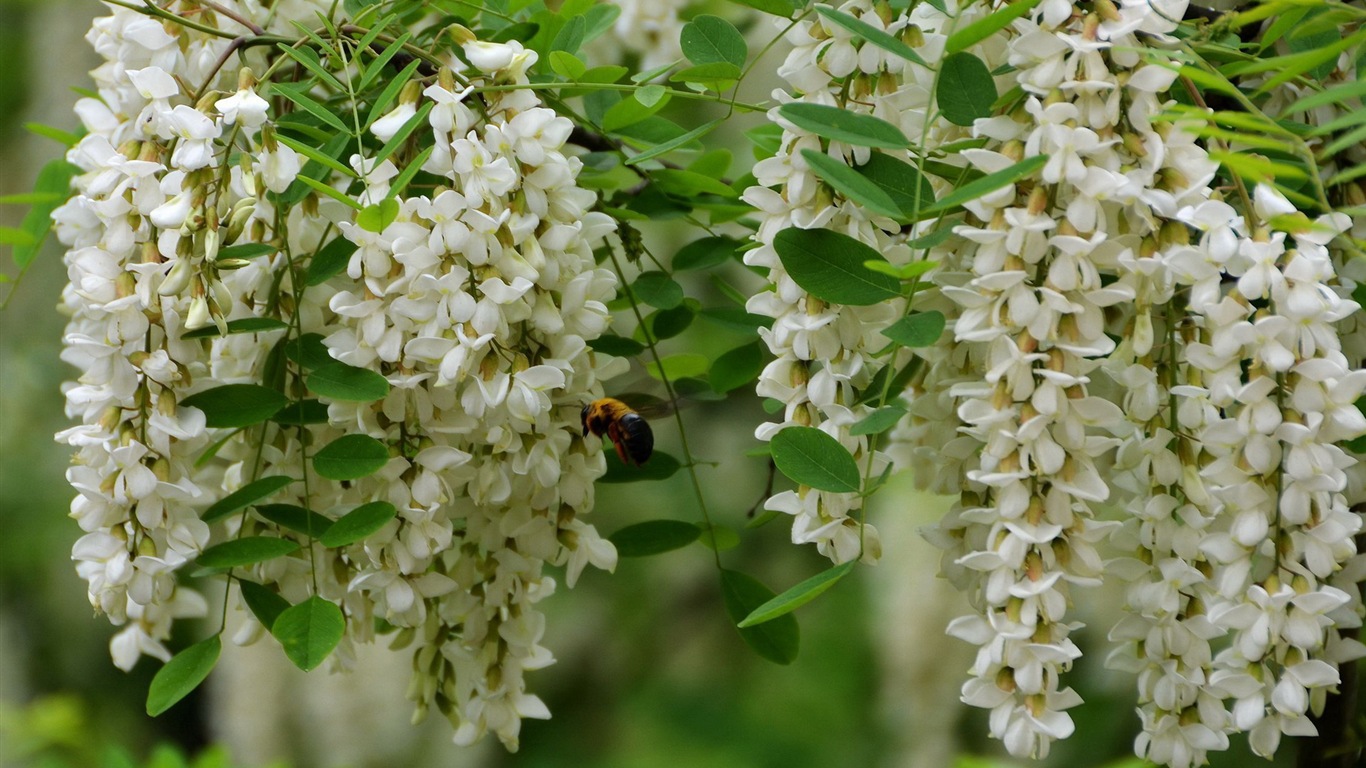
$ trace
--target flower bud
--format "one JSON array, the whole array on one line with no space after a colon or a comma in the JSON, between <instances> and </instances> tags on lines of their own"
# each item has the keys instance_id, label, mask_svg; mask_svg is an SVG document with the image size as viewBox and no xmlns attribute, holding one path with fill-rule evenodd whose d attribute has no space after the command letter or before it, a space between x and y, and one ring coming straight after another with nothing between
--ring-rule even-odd
<instances>
[{"instance_id":1,"label":"flower bud","mask_svg":"<svg viewBox=\"0 0 1366 768\"><path fill-rule=\"evenodd\" d=\"M173 264L169 272L158 287L158 294L162 296L176 296L182 294L189 285L193 275L193 270L190 260L186 258L178 258Z\"/></svg>"}]
</instances>

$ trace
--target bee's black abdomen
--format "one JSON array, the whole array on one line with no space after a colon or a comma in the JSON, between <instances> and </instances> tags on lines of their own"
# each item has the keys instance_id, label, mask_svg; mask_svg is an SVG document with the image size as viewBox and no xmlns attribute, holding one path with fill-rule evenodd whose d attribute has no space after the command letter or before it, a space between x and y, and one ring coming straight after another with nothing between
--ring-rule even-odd
<instances>
[{"instance_id":1,"label":"bee's black abdomen","mask_svg":"<svg viewBox=\"0 0 1366 768\"><path fill-rule=\"evenodd\" d=\"M623 442L630 459L636 465L643 464L651 456L653 448L653 436L652 431L646 419L636 413L632 412L623 416L619 421L623 436Z\"/></svg>"}]
</instances>

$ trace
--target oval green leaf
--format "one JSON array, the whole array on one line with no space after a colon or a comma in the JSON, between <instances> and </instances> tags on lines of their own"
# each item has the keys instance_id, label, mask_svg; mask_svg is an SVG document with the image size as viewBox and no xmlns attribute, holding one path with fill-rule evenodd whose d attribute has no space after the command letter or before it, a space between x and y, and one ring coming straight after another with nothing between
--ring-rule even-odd
<instances>
[{"instance_id":1,"label":"oval green leaf","mask_svg":"<svg viewBox=\"0 0 1366 768\"><path fill-rule=\"evenodd\" d=\"M888 405L878 409L852 425L850 429L850 434L855 436L875 434L880 434L893 427L907 412L905 408L895 405Z\"/></svg>"},{"instance_id":2,"label":"oval green leaf","mask_svg":"<svg viewBox=\"0 0 1366 768\"><path fill-rule=\"evenodd\" d=\"M325 282L330 278L344 271L348 265L351 257L357 249L357 245L344 237L336 237L321 248L311 258L306 269L306 285L311 286L319 285Z\"/></svg>"},{"instance_id":3,"label":"oval green leaf","mask_svg":"<svg viewBox=\"0 0 1366 768\"><path fill-rule=\"evenodd\" d=\"M266 498L294 482L293 478L282 476L267 476L252 482L225 497L212 505L201 514L201 519L207 523L212 523L243 508Z\"/></svg>"},{"instance_id":4,"label":"oval green leaf","mask_svg":"<svg viewBox=\"0 0 1366 768\"><path fill-rule=\"evenodd\" d=\"M932 346L938 341L945 328L946 322L944 315L935 309L927 312L916 312L902 318L880 332L903 347L916 348Z\"/></svg>"},{"instance_id":5,"label":"oval green leaf","mask_svg":"<svg viewBox=\"0 0 1366 768\"><path fill-rule=\"evenodd\" d=\"M238 579L238 584L243 601L259 622L269 631L280 614L290 607L290 603L275 591L257 583Z\"/></svg>"},{"instance_id":6,"label":"oval green leaf","mask_svg":"<svg viewBox=\"0 0 1366 768\"><path fill-rule=\"evenodd\" d=\"M912 165L884 153L872 153L867 163L857 168L856 172L878 187L892 202L898 212L906 218L915 218L918 213L934 203L935 199L932 183Z\"/></svg>"},{"instance_id":7,"label":"oval green leaf","mask_svg":"<svg viewBox=\"0 0 1366 768\"><path fill-rule=\"evenodd\" d=\"M155 717L164 712L191 692L201 684L216 665L221 649L221 642L218 635L214 635L183 650L170 659L155 675L150 685L146 705L147 715Z\"/></svg>"},{"instance_id":8,"label":"oval green leaf","mask_svg":"<svg viewBox=\"0 0 1366 768\"><path fill-rule=\"evenodd\" d=\"M700 376L706 372L710 363L705 356L695 353L679 353L662 358L658 363L651 361L645 365L647 373L653 378L663 380L676 380L680 378Z\"/></svg>"},{"instance_id":9,"label":"oval green leaf","mask_svg":"<svg viewBox=\"0 0 1366 768\"><path fill-rule=\"evenodd\" d=\"M285 329L289 327L285 322L274 318L262 317L250 317L231 320L226 323L226 335L249 333L259 333ZM217 337L221 335L216 325L210 325L205 327L182 333L181 338L187 339Z\"/></svg>"},{"instance_id":10,"label":"oval green leaf","mask_svg":"<svg viewBox=\"0 0 1366 768\"><path fill-rule=\"evenodd\" d=\"M895 149L905 149L910 143L899 128L875 116L851 112L837 107L823 105L794 102L780 106L778 114L797 127L828 139L861 146Z\"/></svg>"},{"instance_id":11,"label":"oval green leaf","mask_svg":"<svg viewBox=\"0 0 1366 768\"><path fill-rule=\"evenodd\" d=\"M248 536L224 542L208 548L201 553L196 562L200 567L212 569L232 568L285 556L297 550L299 546L296 542L281 538L266 536Z\"/></svg>"},{"instance_id":12,"label":"oval green leaf","mask_svg":"<svg viewBox=\"0 0 1366 768\"><path fill-rule=\"evenodd\" d=\"M976 119L991 116L992 107L998 96L994 80L986 64L970 53L960 52L946 57L942 63L936 90L936 100L942 114L949 122L962 126L972 126Z\"/></svg>"},{"instance_id":13,"label":"oval green leaf","mask_svg":"<svg viewBox=\"0 0 1366 768\"><path fill-rule=\"evenodd\" d=\"M392 198L387 198L377 203L365 207L356 215L356 224L366 231L377 233L381 232L396 220L400 207L398 201Z\"/></svg>"},{"instance_id":14,"label":"oval green leaf","mask_svg":"<svg viewBox=\"0 0 1366 768\"><path fill-rule=\"evenodd\" d=\"M683 287L662 271L653 270L641 273L631 285L631 289L636 298L641 302L660 309L672 309L680 305L684 298Z\"/></svg>"},{"instance_id":15,"label":"oval green leaf","mask_svg":"<svg viewBox=\"0 0 1366 768\"><path fill-rule=\"evenodd\" d=\"M372 370L351 366L338 361L318 367L307 376L306 385L310 391L333 400L369 402L384 398L389 392L390 386L384 376Z\"/></svg>"},{"instance_id":16,"label":"oval green leaf","mask_svg":"<svg viewBox=\"0 0 1366 768\"><path fill-rule=\"evenodd\" d=\"M325 446L314 455L313 460L314 469L322 477L332 480L353 480L368 476L383 467L389 461L389 450L383 443L367 435L344 435Z\"/></svg>"},{"instance_id":17,"label":"oval green leaf","mask_svg":"<svg viewBox=\"0 0 1366 768\"><path fill-rule=\"evenodd\" d=\"M675 253L671 262L674 271L703 270L718 266L732 259L740 243L733 238L721 236L704 237L687 244Z\"/></svg>"},{"instance_id":18,"label":"oval green leaf","mask_svg":"<svg viewBox=\"0 0 1366 768\"><path fill-rule=\"evenodd\" d=\"M291 403L283 408L272 417L271 421L280 424L295 426L302 426L312 424L322 424L328 422L328 406L317 399L307 399Z\"/></svg>"},{"instance_id":19,"label":"oval green leaf","mask_svg":"<svg viewBox=\"0 0 1366 768\"><path fill-rule=\"evenodd\" d=\"M697 540L702 530L695 524L674 520L652 520L625 527L613 533L608 539L615 545L619 557L639 557L659 554L681 548Z\"/></svg>"},{"instance_id":20,"label":"oval green leaf","mask_svg":"<svg viewBox=\"0 0 1366 768\"><path fill-rule=\"evenodd\" d=\"M609 334L590 340L587 345L596 352L617 357L634 357L645 350L645 345L636 340Z\"/></svg>"},{"instance_id":21,"label":"oval green leaf","mask_svg":"<svg viewBox=\"0 0 1366 768\"><path fill-rule=\"evenodd\" d=\"M301 670L310 671L323 662L341 640L345 629L345 618L337 605L315 595L302 603L292 606L281 613L271 628L272 633L281 644L287 657Z\"/></svg>"},{"instance_id":22,"label":"oval green leaf","mask_svg":"<svg viewBox=\"0 0 1366 768\"><path fill-rule=\"evenodd\" d=\"M793 227L779 232L774 239L774 247L784 267L796 283L809 293L831 303L851 305L871 305L900 295L900 282L895 278L869 270L863 265L867 261L885 261L879 252L848 235L824 229L802 229Z\"/></svg>"},{"instance_id":23,"label":"oval green leaf","mask_svg":"<svg viewBox=\"0 0 1366 768\"><path fill-rule=\"evenodd\" d=\"M895 219L902 218L902 212L889 195L876 184L843 162L823 153L808 149L802 149L801 155L811 169L828 184L846 198L867 208L875 213Z\"/></svg>"},{"instance_id":24,"label":"oval green leaf","mask_svg":"<svg viewBox=\"0 0 1366 768\"><path fill-rule=\"evenodd\" d=\"M375 501L358 506L336 521L332 525L321 537L321 542L325 547L334 548L346 546L361 541L384 526L397 515L396 507L391 503L383 501Z\"/></svg>"},{"instance_id":25,"label":"oval green leaf","mask_svg":"<svg viewBox=\"0 0 1366 768\"><path fill-rule=\"evenodd\" d=\"M661 341L677 336L690 326L696 315L696 309L692 306L693 300L688 300L674 308L656 311L646 318L647 324L654 338Z\"/></svg>"},{"instance_id":26,"label":"oval green leaf","mask_svg":"<svg viewBox=\"0 0 1366 768\"><path fill-rule=\"evenodd\" d=\"M335 361L329 353L321 334L309 333L289 341L285 348L286 357L304 369L309 370L328 365Z\"/></svg>"},{"instance_id":27,"label":"oval green leaf","mask_svg":"<svg viewBox=\"0 0 1366 768\"><path fill-rule=\"evenodd\" d=\"M260 504L255 507L256 513L266 520L279 526L317 539L329 529L333 521L318 513L301 506L293 504Z\"/></svg>"},{"instance_id":28,"label":"oval green leaf","mask_svg":"<svg viewBox=\"0 0 1366 768\"><path fill-rule=\"evenodd\" d=\"M724 394L747 384L755 380L764 367L764 356L761 342L756 341L728 351L713 361L708 373L708 379L711 387L715 392Z\"/></svg>"},{"instance_id":29,"label":"oval green leaf","mask_svg":"<svg viewBox=\"0 0 1366 768\"><path fill-rule=\"evenodd\" d=\"M737 531L729 526L711 525L702 525L699 540L703 545L717 552L727 551L740 545L740 537Z\"/></svg>"},{"instance_id":30,"label":"oval green leaf","mask_svg":"<svg viewBox=\"0 0 1366 768\"><path fill-rule=\"evenodd\" d=\"M729 63L737 67L743 67L748 53L747 45L742 35L731 23L722 18L712 15L700 15L684 26L679 37L680 46L685 56L694 64L699 65L713 63Z\"/></svg>"},{"instance_id":31,"label":"oval green leaf","mask_svg":"<svg viewBox=\"0 0 1366 768\"><path fill-rule=\"evenodd\" d=\"M850 572L856 564L854 560L829 569L807 579L759 606L736 625L741 629L751 627L768 622L787 614L813 600L831 587Z\"/></svg>"},{"instance_id":32,"label":"oval green leaf","mask_svg":"<svg viewBox=\"0 0 1366 768\"><path fill-rule=\"evenodd\" d=\"M229 384L202 391L186 397L179 403L183 406L197 408L205 414L207 426L213 428L235 428L249 426L266 421L288 403L288 398L276 390L253 384Z\"/></svg>"},{"instance_id":33,"label":"oval green leaf","mask_svg":"<svg viewBox=\"0 0 1366 768\"><path fill-rule=\"evenodd\" d=\"M604 451L607 469L605 474L598 479L599 483L613 484L662 480L672 476L681 468L680 462L670 454L656 450L644 464L638 467L623 464L614 451L609 448Z\"/></svg>"},{"instance_id":34,"label":"oval green leaf","mask_svg":"<svg viewBox=\"0 0 1366 768\"><path fill-rule=\"evenodd\" d=\"M770 441L771 454L778 469L787 477L797 483L819 490L841 493L857 493L860 486L860 474L853 456L835 438L815 427L789 426L776 433Z\"/></svg>"},{"instance_id":35,"label":"oval green leaf","mask_svg":"<svg viewBox=\"0 0 1366 768\"><path fill-rule=\"evenodd\" d=\"M743 641L762 658L783 665L790 664L797 656L800 638L798 625L792 616L786 615L757 626L738 629ZM773 598L774 593L754 578L740 572L722 569L721 574L723 598L728 613L733 623L738 624L759 607Z\"/></svg>"}]
</instances>

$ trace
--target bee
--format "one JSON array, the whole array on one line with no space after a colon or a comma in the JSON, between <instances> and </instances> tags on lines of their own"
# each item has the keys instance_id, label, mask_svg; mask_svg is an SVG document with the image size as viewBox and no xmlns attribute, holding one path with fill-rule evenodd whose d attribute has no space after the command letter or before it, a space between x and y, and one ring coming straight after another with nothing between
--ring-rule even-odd
<instances>
[{"instance_id":1,"label":"bee","mask_svg":"<svg viewBox=\"0 0 1366 768\"><path fill-rule=\"evenodd\" d=\"M601 398L584 406L581 412L584 437L591 433L599 437L606 435L611 441L622 463L639 466L648 460L652 453L654 441L652 431L646 419L622 401L611 398Z\"/></svg>"}]
</instances>

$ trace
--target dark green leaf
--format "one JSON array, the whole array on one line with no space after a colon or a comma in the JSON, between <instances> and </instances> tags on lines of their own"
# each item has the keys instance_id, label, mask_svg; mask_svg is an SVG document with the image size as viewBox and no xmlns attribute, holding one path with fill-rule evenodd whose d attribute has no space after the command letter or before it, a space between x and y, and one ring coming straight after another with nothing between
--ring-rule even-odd
<instances>
[{"instance_id":1,"label":"dark green leaf","mask_svg":"<svg viewBox=\"0 0 1366 768\"><path fill-rule=\"evenodd\" d=\"M681 148L685 145L709 133L721 124L722 120L713 120L675 138L657 145L627 159L625 165L635 165Z\"/></svg>"},{"instance_id":2,"label":"dark green leaf","mask_svg":"<svg viewBox=\"0 0 1366 768\"><path fill-rule=\"evenodd\" d=\"M705 270L727 262L734 257L740 243L733 238L721 236L704 237L687 244L674 254L671 265L675 271L696 270Z\"/></svg>"},{"instance_id":3,"label":"dark green leaf","mask_svg":"<svg viewBox=\"0 0 1366 768\"><path fill-rule=\"evenodd\" d=\"M277 43L277 47L280 51L319 78L320 81L338 93L344 93L347 89L322 63L316 51L306 46L295 47L284 43Z\"/></svg>"},{"instance_id":4,"label":"dark green leaf","mask_svg":"<svg viewBox=\"0 0 1366 768\"><path fill-rule=\"evenodd\" d=\"M795 660L799 646L799 630L794 617L787 615L763 624L738 630L744 642L760 656L775 663L786 665ZM736 571L721 570L723 597L727 611L733 623L738 624L757 608L773 598L774 593L754 578Z\"/></svg>"},{"instance_id":5,"label":"dark green leaf","mask_svg":"<svg viewBox=\"0 0 1366 768\"><path fill-rule=\"evenodd\" d=\"M682 467L677 459L671 455L658 450L654 451L648 461L639 467L623 464L613 449L604 450L607 468L605 473L597 482L610 484L662 480L672 476Z\"/></svg>"},{"instance_id":6,"label":"dark green leaf","mask_svg":"<svg viewBox=\"0 0 1366 768\"><path fill-rule=\"evenodd\" d=\"M163 713L194 690L205 680L216 664L221 650L221 642L218 635L214 635L183 650L170 659L155 675L150 685L146 705L147 714L154 717Z\"/></svg>"},{"instance_id":7,"label":"dark green leaf","mask_svg":"<svg viewBox=\"0 0 1366 768\"><path fill-rule=\"evenodd\" d=\"M411 78L422 63L420 58L415 57L395 76L389 80L379 95L372 104L364 123L367 128L388 111L391 104L399 95L403 87ZM409 33L405 33L388 47L382 56L396 54L401 47L400 43L407 38ZM372 65L366 73L380 73L383 68Z\"/></svg>"},{"instance_id":8,"label":"dark green leaf","mask_svg":"<svg viewBox=\"0 0 1366 768\"><path fill-rule=\"evenodd\" d=\"M232 568L273 559L287 555L297 550L299 546L296 542L276 537L264 536L247 536L227 541L205 549L197 559L197 564L203 568L216 569Z\"/></svg>"},{"instance_id":9,"label":"dark green leaf","mask_svg":"<svg viewBox=\"0 0 1366 768\"><path fill-rule=\"evenodd\" d=\"M255 510L262 518L283 528L297 532L313 538L318 538L330 528L332 521L327 517L298 505L290 504L260 504L255 506Z\"/></svg>"},{"instance_id":10,"label":"dark green leaf","mask_svg":"<svg viewBox=\"0 0 1366 768\"><path fill-rule=\"evenodd\" d=\"M284 322L274 318L264 317L250 317L231 320L226 323L227 335L247 333L260 333L286 329L290 327ZM182 334L182 339L220 337L219 329L215 324L189 331Z\"/></svg>"},{"instance_id":11,"label":"dark green leaf","mask_svg":"<svg viewBox=\"0 0 1366 768\"><path fill-rule=\"evenodd\" d=\"M677 307L670 309L654 312L646 318L646 324L655 340L663 340L675 337L690 326L696 315L696 311L692 304L693 300L689 299Z\"/></svg>"},{"instance_id":12,"label":"dark green leaf","mask_svg":"<svg viewBox=\"0 0 1366 768\"><path fill-rule=\"evenodd\" d=\"M864 266L864 262L883 260L882 255L869 246L844 234L824 229L801 229L793 227L779 232L774 240L774 247L784 267L795 282L809 293L831 303L851 305L871 305L900 295L900 283L895 278L869 270Z\"/></svg>"},{"instance_id":13,"label":"dark green leaf","mask_svg":"<svg viewBox=\"0 0 1366 768\"><path fill-rule=\"evenodd\" d=\"M837 107L797 102L781 105L779 115L799 128L828 139L862 146L897 149L904 149L910 144L899 128L877 117L851 112Z\"/></svg>"},{"instance_id":14,"label":"dark green leaf","mask_svg":"<svg viewBox=\"0 0 1366 768\"><path fill-rule=\"evenodd\" d=\"M293 478L275 475L260 478L235 491L212 505L201 514L201 519L207 523L212 523L245 507L265 499L294 482Z\"/></svg>"},{"instance_id":15,"label":"dark green leaf","mask_svg":"<svg viewBox=\"0 0 1366 768\"><path fill-rule=\"evenodd\" d=\"M896 425L907 412L903 407L896 405L889 405L880 408L852 425L850 429L850 434L855 436L875 434L881 434Z\"/></svg>"},{"instance_id":16,"label":"dark green leaf","mask_svg":"<svg viewBox=\"0 0 1366 768\"><path fill-rule=\"evenodd\" d=\"M890 198L897 211L907 218L915 218L919 212L934 202L933 185L914 166L884 153L872 153L867 163L854 170L879 188Z\"/></svg>"},{"instance_id":17,"label":"dark green leaf","mask_svg":"<svg viewBox=\"0 0 1366 768\"><path fill-rule=\"evenodd\" d=\"M717 16L711 15L700 15L684 26L680 34L679 42L684 55L693 63L699 65L713 63L729 63L738 68L744 67L748 52L747 45L743 37L731 23Z\"/></svg>"},{"instance_id":18,"label":"dark green leaf","mask_svg":"<svg viewBox=\"0 0 1366 768\"><path fill-rule=\"evenodd\" d=\"M636 340L614 335L604 335L588 342L588 346L596 352L610 355L616 357L634 357L645 350L645 345Z\"/></svg>"},{"instance_id":19,"label":"dark green leaf","mask_svg":"<svg viewBox=\"0 0 1366 768\"><path fill-rule=\"evenodd\" d=\"M615 132L622 128L638 123L653 115L665 107L670 102L670 97L666 94L652 101L648 104L639 99L640 91L634 97L623 99L607 110L602 119L601 124L604 131ZM644 88L660 88L660 86L647 86Z\"/></svg>"},{"instance_id":20,"label":"dark green leaf","mask_svg":"<svg viewBox=\"0 0 1366 768\"><path fill-rule=\"evenodd\" d=\"M807 579L759 606L749 613L737 626L742 629L762 624L787 614L811 601L833 586L853 569L855 562L851 561L831 568Z\"/></svg>"},{"instance_id":21,"label":"dark green leaf","mask_svg":"<svg viewBox=\"0 0 1366 768\"><path fill-rule=\"evenodd\" d=\"M272 626L272 633L281 644L287 657L300 669L308 672L321 664L341 640L345 630L345 618L338 606L318 596L314 595L302 603L292 606L281 613Z\"/></svg>"},{"instance_id":22,"label":"dark green leaf","mask_svg":"<svg viewBox=\"0 0 1366 768\"><path fill-rule=\"evenodd\" d=\"M269 631L280 614L290 607L290 603L275 591L257 583L238 579L238 584L243 601L259 622Z\"/></svg>"},{"instance_id":23,"label":"dark green leaf","mask_svg":"<svg viewBox=\"0 0 1366 768\"><path fill-rule=\"evenodd\" d=\"M350 434L338 438L322 448L313 457L313 465L316 472L322 477L332 480L353 480L370 475L382 468L389 461L389 450L384 444L372 437L361 434Z\"/></svg>"},{"instance_id":24,"label":"dark green leaf","mask_svg":"<svg viewBox=\"0 0 1366 768\"><path fill-rule=\"evenodd\" d=\"M785 476L799 484L824 491L842 493L857 493L860 486L860 473L852 454L833 437L818 428L803 426L789 426L776 433L770 441L770 449L776 466Z\"/></svg>"},{"instance_id":25,"label":"dark green leaf","mask_svg":"<svg viewBox=\"0 0 1366 768\"><path fill-rule=\"evenodd\" d=\"M916 312L900 319L880 333L905 347L914 348L931 346L937 343L944 330L946 323L944 315L935 309L927 312Z\"/></svg>"},{"instance_id":26,"label":"dark green leaf","mask_svg":"<svg viewBox=\"0 0 1366 768\"><path fill-rule=\"evenodd\" d=\"M390 386L384 376L372 370L350 366L339 361L335 361L330 364L318 367L309 374L306 380L306 385L309 390L321 396L335 400L365 402L380 400L388 394Z\"/></svg>"},{"instance_id":27,"label":"dark green leaf","mask_svg":"<svg viewBox=\"0 0 1366 768\"><path fill-rule=\"evenodd\" d=\"M570 53L576 53L583 44L587 30L587 21L583 16L577 15L568 19L556 35L550 46L550 51L564 51Z\"/></svg>"},{"instance_id":28,"label":"dark green leaf","mask_svg":"<svg viewBox=\"0 0 1366 768\"><path fill-rule=\"evenodd\" d=\"M336 521L321 537L321 542L325 547L332 548L344 547L362 540L379 530L396 517L397 511L392 503L381 501L375 501L357 507Z\"/></svg>"},{"instance_id":29,"label":"dark green leaf","mask_svg":"<svg viewBox=\"0 0 1366 768\"><path fill-rule=\"evenodd\" d=\"M276 390L253 384L229 384L198 392L183 399L180 405L197 408L205 414L207 426L213 428L226 427L231 428L249 426L266 421L288 403L288 398Z\"/></svg>"},{"instance_id":30,"label":"dark green leaf","mask_svg":"<svg viewBox=\"0 0 1366 768\"><path fill-rule=\"evenodd\" d=\"M332 277L346 270L350 260L357 248L355 243L343 237L335 237L316 252L309 262L306 271L306 285L311 287L322 284Z\"/></svg>"},{"instance_id":31,"label":"dark green leaf","mask_svg":"<svg viewBox=\"0 0 1366 768\"><path fill-rule=\"evenodd\" d=\"M271 87L272 91L292 102L299 107L328 125L347 135L353 135L353 128L349 126L338 116L306 93L307 87L298 85L290 86L277 82L272 82Z\"/></svg>"},{"instance_id":32,"label":"dark green leaf","mask_svg":"<svg viewBox=\"0 0 1366 768\"><path fill-rule=\"evenodd\" d=\"M709 369L708 379L713 390L719 393L725 393L751 383L756 379L764 366L764 354L761 342L755 342L730 350L718 357Z\"/></svg>"},{"instance_id":33,"label":"dark green leaf","mask_svg":"<svg viewBox=\"0 0 1366 768\"><path fill-rule=\"evenodd\" d=\"M317 181L327 177L331 168L327 165L315 160L309 160L304 166L298 179L283 193L278 197L281 201L288 204L297 203L305 198L313 188L304 182L304 178ZM351 138L349 134L337 132L333 135L321 149L322 154L333 159L340 157L345 150L351 145Z\"/></svg>"},{"instance_id":34,"label":"dark green leaf","mask_svg":"<svg viewBox=\"0 0 1366 768\"><path fill-rule=\"evenodd\" d=\"M848 14L825 6L816 6L817 12L828 21L848 31L874 45L920 66L930 68L921 56L899 39Z\"/></svg>"},{"instance_id":35,"label":"dark green leaf","mask_svg":"<svg viewBox=\"0 0 1366 768\"><path fill-rule=\"evenodd\" d=\"M648 271L640 274L631 285L632 292L639 301L660 309L671 309L680 305L684 298L684 292L682 287L668 275L659 271Z\"/></svg>"},{"instance_id":36,"label":"dark green leaf","mask_svg":"<svg viewBox=\"0 0 1366 768\"><path fill-rule=\"evenodd\" d=\"M946 57L942 63L936 90L936 101L945 119L959 126L972 126L976 119L990 116L993 104L998 96L993 78L986 64L970 53L960 52Z\"/></svg>"},{"instance_id":37,"label":"dark green leaf","mask_svg":"<svg viewBox=\"0 0 1366 768\"><path fill-rule=\"evenodd\" d=\"M823 153L808 149L802 149L801 155L811 169L844 197L874 212L893 219L899 219L903 214L888 194L876 184L843 162Z\"/></svg>"},{"instance_id":38,"label":"dark green leaf","mask_svg":"<svg viewBox=\"0 0 1366 768\"><path fill-rule=\"evenodd\" d=\"M608 539L615 545L619 557L639 557L659 554L681 548L697 540L702 532L697 525L683 521L671 520L653 520L628 526L613 533Z\"/></svg>"},{"instance_id":39,"label":"dark green leaf","mask_svg":"<svg viewBox=\"0 0 1366 768\"><path fill-rule=\"evenodd\" d=\"M1032 174L1043 167L1050 158L1046 155L1040 155L1022 161L1008 168L990 174L960 187L921 212L921 218L929 218L942 212L949 211L1007 185L1012 184Z\"/></svg>"},{"instance_id":40,"label":"dark green leaf","mask_svg":"<svg viewBox=\"0 0 1366 768\"><path fill-rule=\"evenodd\" d=\"M285 349L285 353L288 358L305 370L311 370L330 364L334 361L323 342L322 334L310 333L289 341Z\"/></svg>"},{"instance_id":41,"label":"dark green leaf","mask_svg":"<svg viewBox=\"0 0 1366 768\"><path fill-rule=\"evenodd\" d=\"M773 323L773 318L750 313L739 307L714 307L701 310L700 314L703 318L730 330L745 333L754 333L757 328L764 327L771 327Z\"/></svg>"},{"instance_id":42,"label":"dark green leaf","mask_svg":"<svg viewBox=\"0 0 1366 768\"><path fill-rule=\"evenodd\" d=\"M735 191L719 180L709 176L684 170L666 169L658 169L650 172L651 179L664 191L669 194L684 197L692 197L702 193L718 195L725 197L736 197Z\"/></svg>"}]
</instances>

